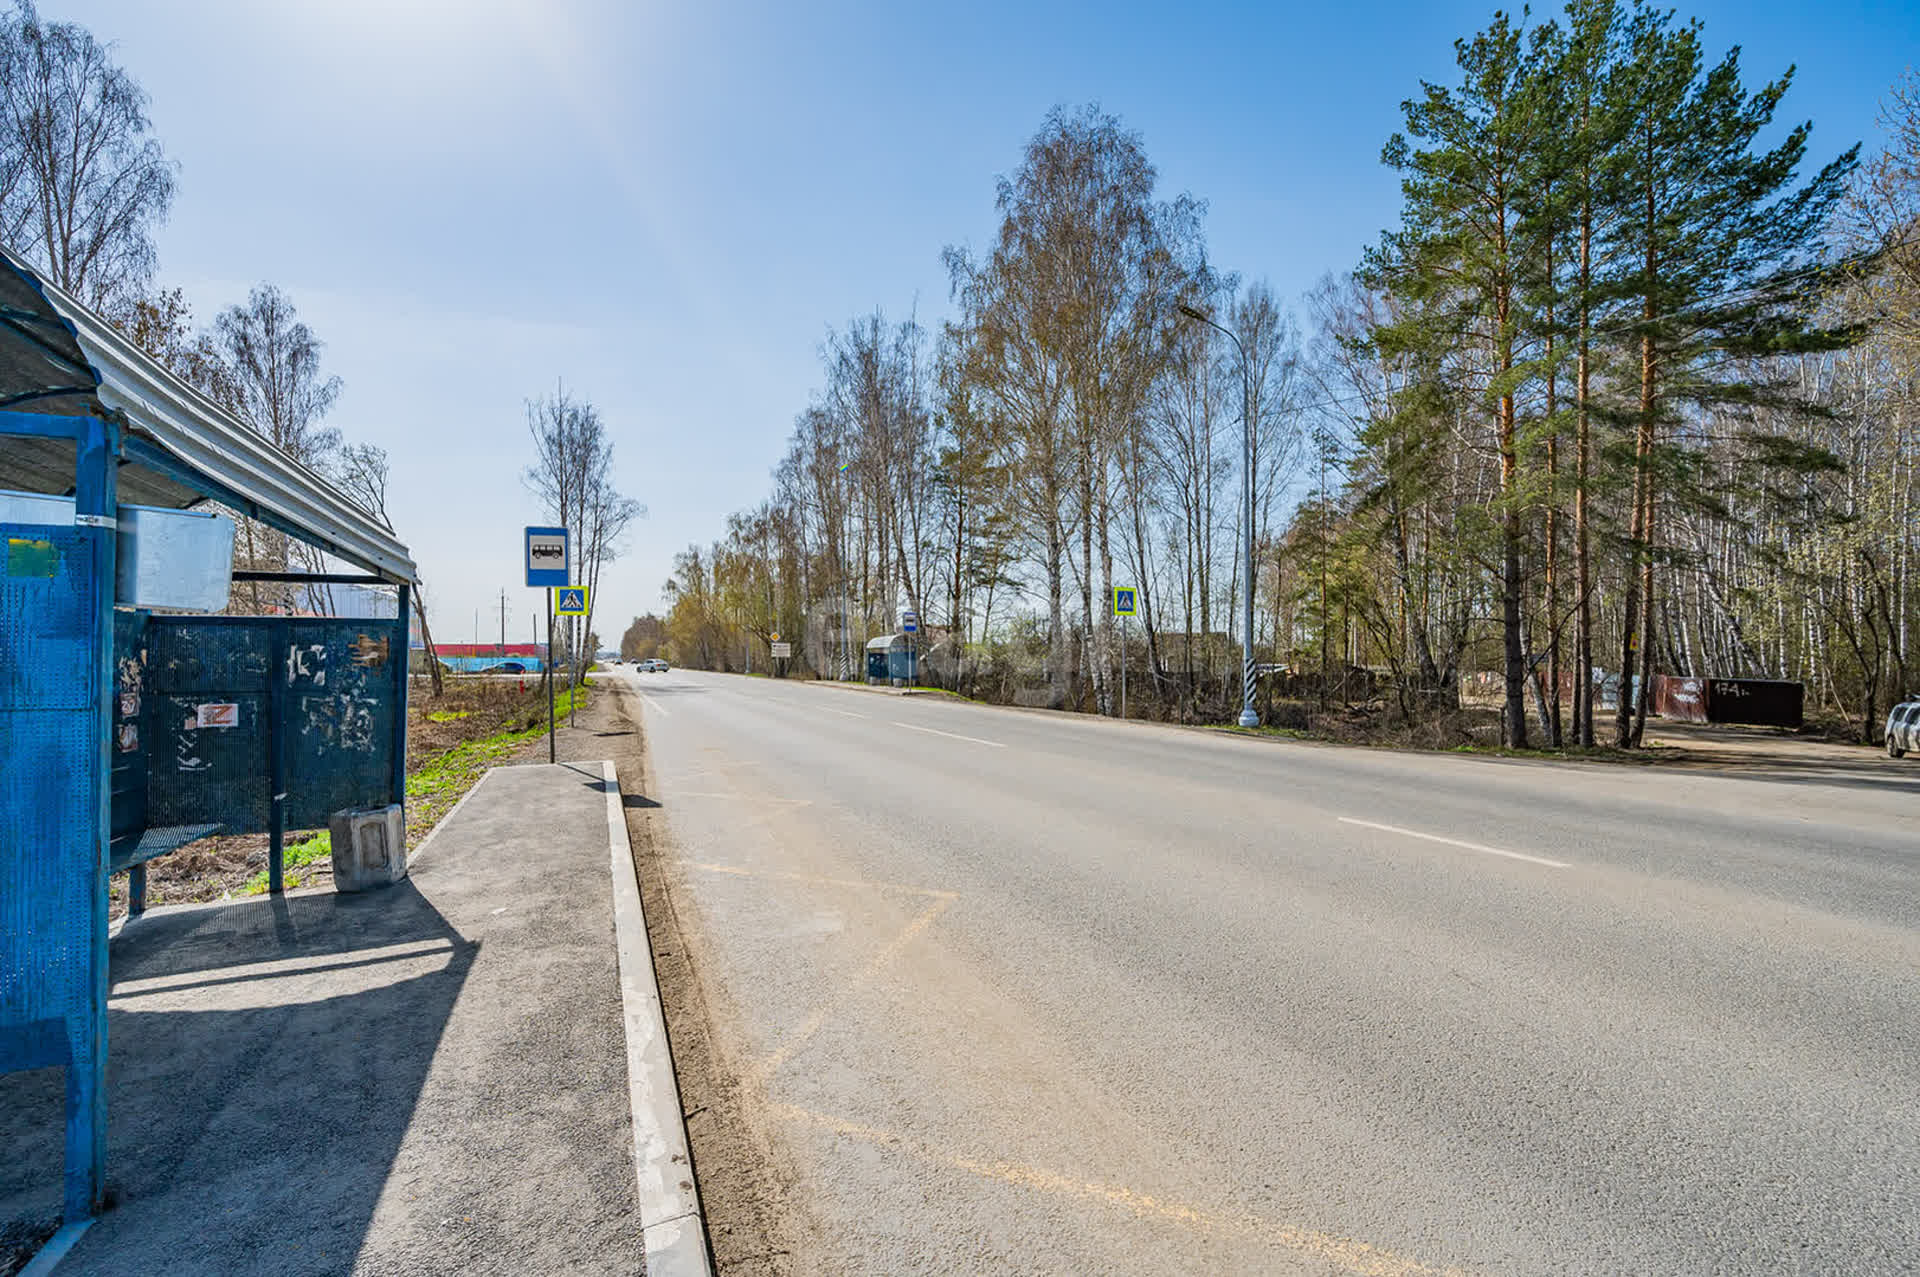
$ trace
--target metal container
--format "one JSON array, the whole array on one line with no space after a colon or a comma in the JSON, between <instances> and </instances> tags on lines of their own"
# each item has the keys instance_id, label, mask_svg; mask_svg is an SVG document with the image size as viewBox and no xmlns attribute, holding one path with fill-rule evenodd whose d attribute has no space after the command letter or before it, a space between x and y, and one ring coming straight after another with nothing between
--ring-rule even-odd
<instances>
[{"instance_id":1,"label":"metal container","mask_svg":"<svg viewBox=\"0 0 1920 1277\"><path fill-rule=\"evenodd\" d=\"M230 518L207 512L129 505L118 506L116 602L127 606L218 612L227 605L231 584L234 525ZM75 522L75 501L69 498L0 490L0 522L69 526Z\"/></svg>"},{"instance_id":2,"label":"metal container","mask_svg":"<svg viewBox=\"0 0 1920 1277\"><path fill-rule=\"evenodd\" d=\"M1714 723L1761 725L1797 728L1803 724L1804 684L1791 681L1743 679L1712 679L1707 704L1707 721Z\"/></svg>"},{"instance_id":3,"label":"metal container","mask_svg":"<svg viewBox=\"0 0 1920 1277\"><path fill-rule=\"evenodd\" d=\"M1708 680L1701 677L1654 675L1652 712L1666 719L1703 723L1709 721Z\"/></svg>"}]
</instances>

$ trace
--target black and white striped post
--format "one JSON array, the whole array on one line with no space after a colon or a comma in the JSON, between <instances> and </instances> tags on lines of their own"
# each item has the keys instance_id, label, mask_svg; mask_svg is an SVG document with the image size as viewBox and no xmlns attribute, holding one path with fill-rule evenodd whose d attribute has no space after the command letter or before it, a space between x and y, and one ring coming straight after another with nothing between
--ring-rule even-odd
<instances>
[{"instance_id":1,"label":"black and white striped post","mask_svg":"<svg viewBox=\"0 0 1920 1277\"><path fill-rule=\"evenodd\" d=\"M1177 307L1185 317L1204 323L1225 335L1233 342L1240 359L1243 384L1244 463L1243 470L1244 562L1247 572L1243 597L1243 705L1237 724L1245 729L1259 726L1259 716L1254 707L1256 672L1254 653L1254 594L1256 577L1254 559L1254 514L1253 491L1254 445L1253 397L1249 362L1243 346L1234 333L1194 307L1182 303Z\"/></svg>"}]
</instances>

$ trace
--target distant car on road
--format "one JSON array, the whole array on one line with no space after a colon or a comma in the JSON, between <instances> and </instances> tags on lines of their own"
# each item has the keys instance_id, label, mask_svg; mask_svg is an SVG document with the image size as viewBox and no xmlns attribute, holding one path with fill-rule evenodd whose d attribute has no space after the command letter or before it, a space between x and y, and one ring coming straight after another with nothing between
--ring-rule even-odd
<instances>
[{"instance_id":1,"label":"distant car on road","mask_svg":"<svg viewBox=\"0 0 1920 1277\"><path fill-rule=\"evenodd\" d=\"M1908 700L1896 704L1889 712L1886 727L1885 742L1888 755L1893 758L1903 757L1908 750L1920 750L1920 700Z\"/></svg>"},{"instance_id":2,"label":"distant car on road","mask_svg":"<svg viewBox=\"0 0 1920 1277\"><path fill-rule=\"evenodd\" d=\"M667 662L660 659L648 659L638 662L638 667L641 672L665 672L668 668Z\"/></svg>"}]
</instances>

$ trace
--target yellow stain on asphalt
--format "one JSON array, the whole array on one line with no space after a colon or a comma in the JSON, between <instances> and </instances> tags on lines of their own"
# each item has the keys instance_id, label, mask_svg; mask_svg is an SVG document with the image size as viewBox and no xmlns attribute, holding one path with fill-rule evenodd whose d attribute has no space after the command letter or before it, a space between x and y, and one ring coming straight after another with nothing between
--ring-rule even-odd
<instances>
[{"instance_id":1,"label":"yellow stain on asphalt","mask_svg":"<svg viewBox=\"0 0 1920 1277\"><path fill-rule=\"evenodd\" d=\"M1467 1271L1453 1267L1438 1268L1362 1241L1266 1219L1247 1213L1217 1211L1137 1192L1123 1186L1083 1180L1012 1161L980 1159L932 1149L897 1134L795 1106L774 1103L774 1114L863 1142L904 1152L929 1162L975 1176L1039 1192L1106 1205L1144 1219L1154 1219L1201 1231L1230 1233L1261 1240L1274 1247L1326 1262L1360 1277L1468 1277Z\"/></svg>"},{"instance_id":2,"label":"yellow stain on asphalt","mask_svg":"<svg viewBox=\"0 0 1920 1277\"><path fill-rule=\"evenodd\" d=\"M950 900L958 897L956 892L881 881L834 878L789 871L765 870L703 862L683 862L687 868L725 875L791 881L809 885L904 892Z\"/></svg>"},{"instance_id":3,"label":"yellow stain on asphalt","mask_svg":"<svg viewBox=\"0 0 1920 1277\"><path fill-rule=\"evenodd\" d=\"M943 893L933 904L917 916L791 1034L784 1043L755 1067L756 1078L763 1080L775 1072L810 1040L824 1024L855 993L870 984L877 975L888 966L954 902L953 893Z\"/></svg>"}]
</instances>

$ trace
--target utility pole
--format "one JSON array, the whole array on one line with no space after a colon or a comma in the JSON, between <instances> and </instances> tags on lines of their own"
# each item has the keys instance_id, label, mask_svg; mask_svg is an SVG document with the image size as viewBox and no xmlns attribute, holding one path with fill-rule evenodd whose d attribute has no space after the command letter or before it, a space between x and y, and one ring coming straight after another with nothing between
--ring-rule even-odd
<instances>
[{"instance_id":1,"label":"utility pole","mask_svg":"<svg viewBox=\"0 0 1920 1277\"><path fill-rule=\"evenodd\" d=\"M506 643L506 622L508 607L506 591L502 588L499 601L500 641L499 656L504 660Z\"/></svg>"}]
</instances>

